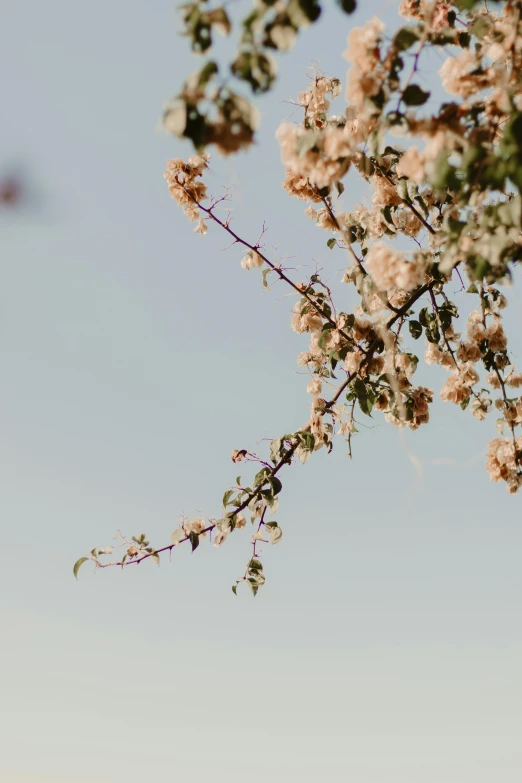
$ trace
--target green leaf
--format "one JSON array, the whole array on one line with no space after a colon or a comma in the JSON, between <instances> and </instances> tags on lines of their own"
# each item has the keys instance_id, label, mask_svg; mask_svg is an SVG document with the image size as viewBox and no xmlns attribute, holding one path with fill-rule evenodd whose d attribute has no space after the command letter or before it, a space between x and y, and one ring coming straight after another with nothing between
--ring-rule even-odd
<instances>
[{"instance_id":1,"label":"green leaf","mask_svg":"<svg viewBox=\"0 0 522 783\"><path fill-rule=\"evenodd\" d=\"M466 293L473 294L478 294L478 290L476 285L477 284L473 283L467 288Z\"/></svg>"},{"instance_id":2,"label":"green leaf","mask_svg":"<svg viewBox=\"0 0 522 783\"><path fill-rule=\"evenodd\" d=\"M408 49L417 41L418 41L421 35L419 28L411 27L404 27L399 30L395 36L393 42L395 47L400 51L404 51Z\"/></svg>"},{"instance_id":3,"label":"green leaf","mask_svg":"<svg viewBox=\"0 0 522 783\"><path fill-rule=\"evenodd\" d=\"M229 490L224 493L222 502L223 508L226 508L228 502L233 494L234 490Z\"/></svg>"},{"instance_id":4,"label":"green leaf","mask_svg":"<svg viewBox=\"0 0 522 783\"><path fill-rule=\"evenodd\" d=\"M199 537L197 533L193 532L191 532L188 537L191 543L192 551L193 552L196 550L199 545Z\"/></svg>"},{"instance_id":5,"label":"green leaf","mask_svg":"<svg viewBox=\"0 0 522 783\"><path fill-rule=\"evenodd\" d=\"M268 480L272 488L273 494L276 495L281 491L282 487L282 483L279 478L275 476L271 476Z\"/></svg>"},{"instance_id":6,"label":"green leaf","mask_svg":"<svg viewBox=\"0 0 522 783\"><path fill-rule=\"evenodd\" d=\"M458 8L463 11L470 10L481 1L479 0L453 0L453 4Z\"/></svg>"},{"instance_id":7,"label":"green leaf","mask_svg":"<svg viewBox=\"0 0 522 783\"><path fill-rule=\"evenodd\" d=\"M303 27L307 26L309 22L316 22L322 12L318 0L298 0L298 2L290 2L288 5L288 12L291 16L298 27Z\"/></svg>"},{"instance_id":8,"label":"green leaf","mask_svg":"<svg viewBox=\"0 0 522 783\"><path fill-rule=\"evenodd\" d=\"M336 239L334 238L330 238L327 242L327 246L329 249L333 249L335 247L336 243Z\"/></svg>"},{"instance_id":9,"label":"green leaf","mask_svg":"<svg viewBox=\"0 0 522 783\"><path fill-rule=\"evenodd\" d=\"M84 563L91 558L86 557L82 557L78 559L74 565L73 569L73 573L76 579L78 579L78 574L79 570L83 564Z\"/></svg>"},{"instance_id":10,"label":"green leaf","mask_svg":"<svg viewBox=\"0 0 522 783\"><path fill-rule=\"evenodd\" d=\"M411 180L407 180L407 190L408 198L411 202L412 201L416 198L418 191L418 187L417 183L416 183Z\"/></svg>"},{"instance_id":11,"label":"green leaf","mask_svg":"<svg viewBox=\"0 0 522 783\"><path fill-rule=\"evenodd\" d=\"M280 51L289 51L294 46L298 32L296 28L291 24L273 24L269 30L269 38L267 44Z\"/></svg>"},{"instance_id":12,"label":"green leaf","mask_svg":"<svg viewBox=\"0 0 522 783\"><path fill-rule=\"evenodd\" d=\"M397 192L400 197L406 201L408 200L408 180L404 178L400 178L397 183ZM390 207L387 208L390 209Z\"/></svg>"},{"instance_id":13,"label":"green leaf","mask_svg":"<svg viewBox=\"0 0 522 783\"><path fill-rule=\"evenodd\" d=\"M302 158L307 152L315 147L321 136L321 133L318 131L314 131L305 134L299 138L296 142L295 147L295 151L298 157Z\"/></svg>"},{"instance_id":14,"label":"green leaf","mask_svg":"<svg viewBox=\"0 0 522 783\"><path fill-rule=\"evenodd\" d=\"M282 538L282 531L277 522L273 521L266 524L266 528L267 527L270 539L270 544L275 544L279 542Z\"/></svg>"},{"instance_id":15,"label":"green leaf","mask_svg":"<svg viewBox=\"0 0 522 783\"><path fill-rule=\"evenodd\" d=\"M422 197L422 196L418 195L416 196L415 197L415 201L419 204L426 218L429 216L429 209L426 203Z\"/></svg>"},{"instance_id":16,"label":"green leaf","mask_svg":"<svg viewBox=\"0 0 522 783\"><path fill-rule=\"evenodd\" d=\"M419 315L419 322L423 325L421 326L427 327L429 324L428 313L428 309L429 308L425 307L420 310Z\"/></svg>"},{"instance_id":17,"label":"green leaf","mask_svg":"<svg viewBox=\"0 0 522 783\"><path fill-rule=\"evenodd\" d=\"M431 324L426 330L426 337L430 343L437 344L440 342L440 333L438 328L435 324Z\"/></svg>"},{"instance_id":18,"label":"green leaf","mask_svg":"<svg viewBox=\"0 0 522 783\"><path fill-rule=\"evenodd\" d=\"M389 145L387 145L384 150L384 155L393 155L399 157L400 157L401 153L397 150Z\"/></svg>"},{"instance_id":19,"label":"green leaf","mask_svg":"<svg viewBox=\"0 0 522 783\"><path fill-rule=\"evenodd\" d=\"M254 476L254 486L257 487L262 486L266 481L271 472L270 467L264 467Z\"/></svg>"},{"instance_id":20,"label":"green leaf","mask_svg":"<svg viewBox=\"0 0 522 783\"><path fill-rule=\"evenodd\" d=\"M430 96L430 92L425 92L419 85L412 84L407 87L402 96L402 100L409 106L419 106L425 103Z\"/></svg>"},{"instance_id":21,"label":"green leaf","mask_svg":"<svg viewBox=\"0 0 522 783\"><path fill-rule=\"evenodd\" d=\"M359 399L359 406L362 412L367 416L371 417L371 413L375 400L372 395L367 397Z\"/></svg>"},{"instance_id":22,"label":"green leaf","mask_svg":"<svg viewBox=\"0 0 522 783\"><path fill-rule=\"evenodd\" d=\"M232 587L232 591L237 597L237 585L233 585Z\"/></svg>"},{"instance_id":23,"label":"green leaf","mask_svg":"<svg viewBox=\"0 0 522 783\"><path fill-rule=\"evenodd\" d=\"M171 544L175 546L175 545L179 544L181 540L183 540L186 536L184 530L181 528L177 528L171 535Z\"/></svg>"},{"instance_id":24,"label":"green leaf","mask_svg":"<svg viewBox=\"0 0 522 783\"><path fill-rule=\"evenodd\" d=\"M218 67L217 63L213 61L209 61L201 70L198 75L198 80L199 86L204 86L212 79L214 75L218 73Z\"/></svg>"},{"instance_id":25,"label":"green leaf","mask_svg":"<svg viewBox=\"0 0 522 783\"><path fill-rule=\"evenodd\" d=\"M152 560L159 566L160 564L160 555L156 552L154 552L150 554Z\"/></svg>"},{"instance_id":26,"label":"green leaf","mask_svg":"<svg viewBox=\"0 0 522 783\"><path fill-rule=\"evenodd\" d=\"M342 11L348 14L352 14L356 9L357 5L356 0L336 0L338 5Z\"/></svg>"},{"instance_id":27,"label":"green leaf","mask_svg":"<svg viewBox=\"0 0 522 783\"><path fill-rule=\"evenodd\" d=\"M409 330L412 337L416 340L422 335L422 326L420 322L414 319L409 321Z\"/></svg>"}]
</instances>

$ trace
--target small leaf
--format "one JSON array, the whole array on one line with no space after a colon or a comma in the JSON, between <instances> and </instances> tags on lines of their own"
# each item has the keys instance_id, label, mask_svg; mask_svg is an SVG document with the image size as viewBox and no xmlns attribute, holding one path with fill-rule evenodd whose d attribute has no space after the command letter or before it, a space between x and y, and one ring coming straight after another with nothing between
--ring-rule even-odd
<instances>
[{"instance_id":1,"label":"small leaf","mask_svg":"<svg viewBox=\"0 0 522 783\"><path fill-rule=\"evenodd\" d=\"M402 96L402 100L409 106L418 106L424 104L430 96L430 92L425 92L419 85L412 84L407 87Z\"/></svg>"},{"instance_id":2,"label":"small leaf","mask_svg":"<svg viewBox=\"0 0 522 783\"><path fill-rule=\"evenodd\" d=\"M357 5L356 0L337 0L338 5L342 11L348 14L352 14L356 9Z\"/></svg>"},{"instance_id":3,"label":"small leaf","mask_svg":"<svg viewBox=\"0 0 522 783\"><path fill-rule=\"evenodd\" d=\"M329 249L333 249L335 247L336 243L336 239L334 238L330 238L327 242L327 246Z\"/></svg>"},{"instance_id":4,"label":"small leaf","mask_svg":"<svg viewBox=\"0 0 522 783\"><path fill-rule=\"evenodd\" d=\"M237 585L233 585L232 587L232 591L237 597Z\"/></svg>"},{"instance_id":5,"label":"small leaf","mask_svg":"<svg viewBox=\"0 0 522 783\"><path fill-rule=\"evenodd\" d=\"M425 327L429 326L428 313L428 308L424 306L419 313L419 322Z\"/></svg>"},{"instance_id":6,"label":"small leaf","mask_svg":"<svg viewBox=\"0 0 522 783\"><path fill-rule=\"evenodd\" d=\"M314 132L309 132L298 138L295 145L295 152L300 159L309 151L315 147L321 136L321 133L318 131L312 131Z\"/></svg>"},{"instance_id":7,"label":"small leaf","mask_svg":"<svg viewBox=\"0 0 522 783\"><path fill-rule=\"evenodd\" d=\"M465 11L470 10L481 0L454 0L454 5L461 10Z\"/></svg>"},{"instance_id":8,"label":"small leaf","mask_svg":"<svg viewBox=\"0 0 522 783\"><path fill-rule=\"evenodd\" d=\"M73 569L73 573L76 579L78 579L78 573L80 568L86 561L90 559L91 558L86 557L82 557L78 559L74 565Z\"/></svg>"},{"instance_id":9,"label":"small leaf","mask_svg":"<svg viewBox=\"0 0 522 783\"><path fill-rule=\"evenodd\" d=\"M199 538L198 534L194 532L190 532L188 537L191 543L192 551L193 552L196 550L199 545Z\"/></svg>"},{"instance_id":10,"label":"small leaf","mask_svg":"<svg viewBox=\"0 0 522 783\"><path fill-rule=\"evenodd\" d=\"M279 542L282 538L283 533L277 522L270 522L266 524L270 538L270 544L275 544Z\"/></svg>"},{"instance_id":11,"label":"small leaf","mask_svg":"<svg viewBox=\"0 0 522 783\"><path fill-rule=\"evenodd\" d=\"M276 495L281 491L282 487L282 482L276 476L272 476L268 479L272 488L273 494Z\"/></svg>"},{"instance_id":12,"label":"small leaf","mask_svg":"<svg viewBox=\"0 0 522 783\"><path fill-rule=\"evenodd\" d=\"M186 536L184 530L181 528L177 528L171 535L171 544L175 546L180 543L180 541L184 539Z\"/></svg>"},{"instance_id":13,"label":"small leaf","mask_svg":"<svg viewBox=\"0 0 522 783\"><path fill-rule=\"evenodd\" d=\"M167 106L163 116L163 122L164 126L168 132L178 137L182 137L187 125L187 107L184 101L178 99Z\"/></svg>"},{"instance_id":14,"label":"small leaf","mask_svg":"<svg viewBox=\"0 0 522 783\"><path fill-rule=\"evenodd\" d=\"M403 178L398 181L397 186L397 192L400 197L405 200L408 200L408 183L407 179ZM390 207L387 208L390 209Z\"/></svg>"},{"instance_id":15,"label":"small leaf","mask_svg":"<svg viewBox=\"0 0 522 783\"><path fill-rule=\"evenodd\" d=\"M151 556L152 559L159 567L160 563L160 556L157 552L153 552L150 556Z\"/></svg>"},{"instance_id":16,"label":"small leaf","mask_svg":"<svg viewBox=\"0 0 522 783\"><path fill-rule=\"evenodd\" d=\"M198 83L200 87L205 86L218 72L218 65L213 61L209 61L201 70L198 75Z\"/></svg>"},{"instance_id":17,"label":"small leaf","mask_svg":"<svg viewBox=\"0 0 522 783\"><path fill-rule=\"evenodd\" d=\"M478 38L482 39L491 31L492 27L492 23L487 17L481 16L474 21L471 26L471 33Z\"/></svg>"},{"instance_id":18,"label":"small leaf","mask_svg":"<svg viewBox=\"0 0 522 783\"><path fill-rule=\"evenodd\" d=\"M409 321L409 330L412 337L416 340L422 335L422 326L419 321L413 319Z\"/></svg>"},{"instance_id":19,"label":"small leaf","mask_svg":"<svg viewBox=\"0 0 522 783\"><path fill-rule=\"evenodd\" d=\"M420 38L421 32L418 28L410 27L404 27L399 30L395 36L393 42L396 48L400 51L404 51L408 49Z\"/></svg>"},{"instance_id":20,"label":"small leaf","mask_svg":"<svg viewBox=\"0 0 522 783\"><path fill-rule=\"evenodd\" d=\"M429 209L426 203L422 197L422 196L418 195L416 196L415 197L415 201L419 204L426 218L429 216Z\"/></svg>"}]
</instances>

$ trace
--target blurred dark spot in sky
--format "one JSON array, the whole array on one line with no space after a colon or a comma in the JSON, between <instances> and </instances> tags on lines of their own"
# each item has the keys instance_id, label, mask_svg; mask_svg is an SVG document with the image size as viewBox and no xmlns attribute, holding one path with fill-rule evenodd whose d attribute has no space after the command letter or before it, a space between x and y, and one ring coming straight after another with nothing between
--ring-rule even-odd
<instances>
[{"instance_id":1,"label":"blurred dark spot in sky","mask_svg":"<svg viewBox=\"0 0 522 783\"><path fill-rule=\"evenodd\" d=\"M10 175L2 174L0 172L0 204L4 207L16 207L24 200L24 188L22 176L9 174Z\"/></svg>"}]
</instances>

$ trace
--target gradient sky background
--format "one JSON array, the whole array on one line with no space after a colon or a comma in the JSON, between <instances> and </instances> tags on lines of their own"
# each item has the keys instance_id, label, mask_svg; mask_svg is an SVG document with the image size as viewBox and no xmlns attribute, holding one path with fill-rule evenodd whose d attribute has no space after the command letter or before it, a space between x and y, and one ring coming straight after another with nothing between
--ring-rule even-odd
<instances>
[{"instance_id":1,"label":"gradient sky background","mask_svg":"<svg viewBox=\"0 0 522 783\"><path fill-rule=\"evenodd\" d=\"M486 442L496 435L494 419L478 424L470 414L437 400L430 426L404 436L378 419L354 441L355 459L349 463L344 444L286 472L278 517L285 539L265 553L266 585L254 601L245 590L235 599L229 587L242 572L249 552L248 532L233 536L221 550L202 545L193 556L181 547L168 564L94 573L86 564L76 584L71 564L94 546L108 545L117 527L130 534L145 530L157 547L166 542L180 512L218 514L221 496L237 475L229 453L302 425L310 402L294 359L306 342L288 329L292 301L280 287L264 295L259 274L240 269L241 253L213 228L200 239L167 193L162 176L165 160L190 150L156 130L162 105L195 65L178 33L174 3L113 0L84 2L3 0L1 34L2 72L12 76L3 96L1 170L18 164L27 176L31 194L19 211L0 210L3 282L0 303L2 515L1 604L0 777L1 783L135 783L174 780L196 783L355 781L362 783L518 783L522 775L522 537L520 501L489 481L484 468ZM212 162L211 190L235 183L234 226L254 241L267 220L267 246L305 266L328 261L332 281L346 260L325 249L326 236L303 217L303 205L285 196L274 130L291 109L283 101L301 90L312 58L331 75L346 75L342 53L349 28L374 12L394 24L396 4L378 1L349 19L330 6L321 25L303 37L290 59L282 59L282 77L275 93L260 102L263 121L260 143L247 157ZM438 390L444 378L434 369L428 380ZM520 308L509 316L520 334Z\"/></svg>"}]
</instances>

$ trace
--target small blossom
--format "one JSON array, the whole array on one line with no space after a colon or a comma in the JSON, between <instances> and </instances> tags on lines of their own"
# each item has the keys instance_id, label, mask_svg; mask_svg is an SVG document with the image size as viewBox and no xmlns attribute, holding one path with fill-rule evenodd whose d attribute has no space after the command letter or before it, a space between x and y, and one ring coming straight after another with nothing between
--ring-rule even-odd
<instances>
[{"instance_id":1,"label":"small blossom","mask_svg":"<svg viewBox=\"0 0 522 783\"><path fill-rule=\"evenodd\" d=\"M446 59L439 71L442 81L443 86L449 93L466 98L490 85L487 75L480 72L479 63L475 54L469 50L465 50L457 57L450 57Z\"/></svg>"},{"instance_id":2,"label":"small blossom","mask_svg":"<svg viewBox=\"0 0 522 783\"><path fill-rule=\"evenodd\" d=\"M404 254L391 248L383 242L378 241L372 245L365 259L365 264L378 288L383 292L396 287L408 291L412 290L422 283L425 277L426 266L424 260L420 258L416 261L408 262Z\"/></svg>"},{"instance_id":3,"label":"small blossom","mask_svg":"<svg viewBox=\"0 0 522 783\"><path fill-rule=\"evenodd\" d=\"M322 319L318 312L311 307L307 302L305 306L298 301L294 307L291 326L294 331L300 333L308 331L312 332L321 330L322 326Z\"/></svg>"},{"instance_id":4,"label":"small blossom","mask_svg":"<svg viewBox=\"0 0 522 783\"><path fill-rule=\"evenodd\" d=\"M486 379L487 383L491 385L494 389L500 389L500 381L498 376L496 372L491 372L487 375Z\"/></svg>"},{"instance_id":5,"label":"small blossom","mask_svg":"<svg viewBox=\"0 0 522 783\"><path fill-rule=\"evenodd\" d=\"M322 382L318 379L314 379L308 383L307 388L307 393L315 396L319 395L322 389Z\"/></svg>"},{"instance_id":6,"label":"small blossom","mask_svg":"<svg viewBox=\"0 0 522 783\"><path fill-rule=\"evenodd\" d=\"M352 419L346 421L340 422L339 427L339 431L338 429L340 435L347 435L351 434L355 432L355 425Z\"/></svg>"},{"instance_id":7,"label":"small blossom","mask_svg":"<svg viewBox=\"0 0 522 783\"><path fill-rule=\"evenodd\" d=\"M396 167L397 176L401 177L405 177L419 184L423 182L425 178L424 162L422 157L416 147L409 147L399 160Z\"/></svg>"},{"instance_id":8,"label":"small blossom","mask_svg":"<svg viewBox=\"0 0 522 783\"><path fill-rule=\"evenodd\" d=\"M448 378L441 390L440 395L444 401L450 401L456 404L460 404L470 398L471 391L471 387L477 383L479 379L478 374L471 363L467 363L455 369Z\"/></svg>"},{"instance_id":9,"label":"small blossom","mask_svg":"<svg viewBox=\"0 0 522 783\"><path fill-rule=\"evenodd\" d=\"M218 530L214 538L213 543L214 546L217 547L221 546L222 544L226 539L228 537L229 531L226 531Z\"/></svg>"},{"instance_id":10,"label":"small blossom","mask_svg":"<svg viewBox=\"0 0 522 783\"><path fill-rule=\"evenodd\" d=\"M200 234L200 235L204 235L207 233L208 229L206 222L202 219L200 219L197 224L194 230L194 232Z\"/></svg>"},{"instance_id":11,"label":"small blossom","mask_svg":"<svg viewBox=\"0 0 522 783\"><path fill-rule=\"evenodd\" d=\"M163 176L167 182L171 196L184 208L184 212L191 221L197 220L199 216L199 210L198 203L207 198L207 186L199 179L207 166L210 155L205 153L192 157L186 162L179 158L167 161L167 168Z\"/></svg>"},{"instance_id":12,"label":"small blossom","mask_svg":"<svg viewBox=\"0 0 522 783\"><path fill-rule=\"evenodd\" d=\"M473 400L470 406L470 410L475 418L480 421L484 420L491 406L491 399L480 397L474 400Z\"/></svg>"},{"instance_id":13,"label":"small blossom","mask_svg":"<svg viewBox=\"0 0 522 783\"><path fill-rule=\"evenodd\" d=\"M511 373L506 380L507 385L513 388L518 388L522 387L522 373Z\"/></svg>"},{"instance_id":14,"label":"small blossom","mask_svg":"<svg viewBox=\"0 0 522 783\"><path fill-rule=\"evenodd\" d=\"M520 458L516 456L515 445L508 439L496 438L489 443L487 458L487 470L492 481L497 482L503 480L507 482L509 492L516 492L521 484L520 465ZM519 454L522 449L522 437L516 438L516 449Z\"/></svg>"},{"instance_id":15,"label":"small blossom","mask_svg":"<svg viewBox=\"0 0 522 783\"><path fill-rule=\"evenodd\" d=\"M507 338L504 332L503 327L499 319L496 318L492 324L486 328L486 338L488 342L489 349L494 352L502 351L506 349L507 345Z\"/></svg>"},{"instance_id":16,"label":"small blossom","mask_svg":"<svg viewBox=\"0 0 522 783\"><path fill-rule=\"evenodd\" d=\"M298 355L297 360L297 364L301 366L305 366L313 360L313 354L310 352L302 352Z\"/></svg>"},{"instance_id":17,"label":"small blossom","mask_svg":"<svg viewBox=\"0 0 522 783\"><path fill-rule=\"evenodd\" d=\"M263 260L259 254L255 251L249 250L243 258L241 262L242 269L249 270L260 267L263 265Z\"/></svg>"}]
</instances>

